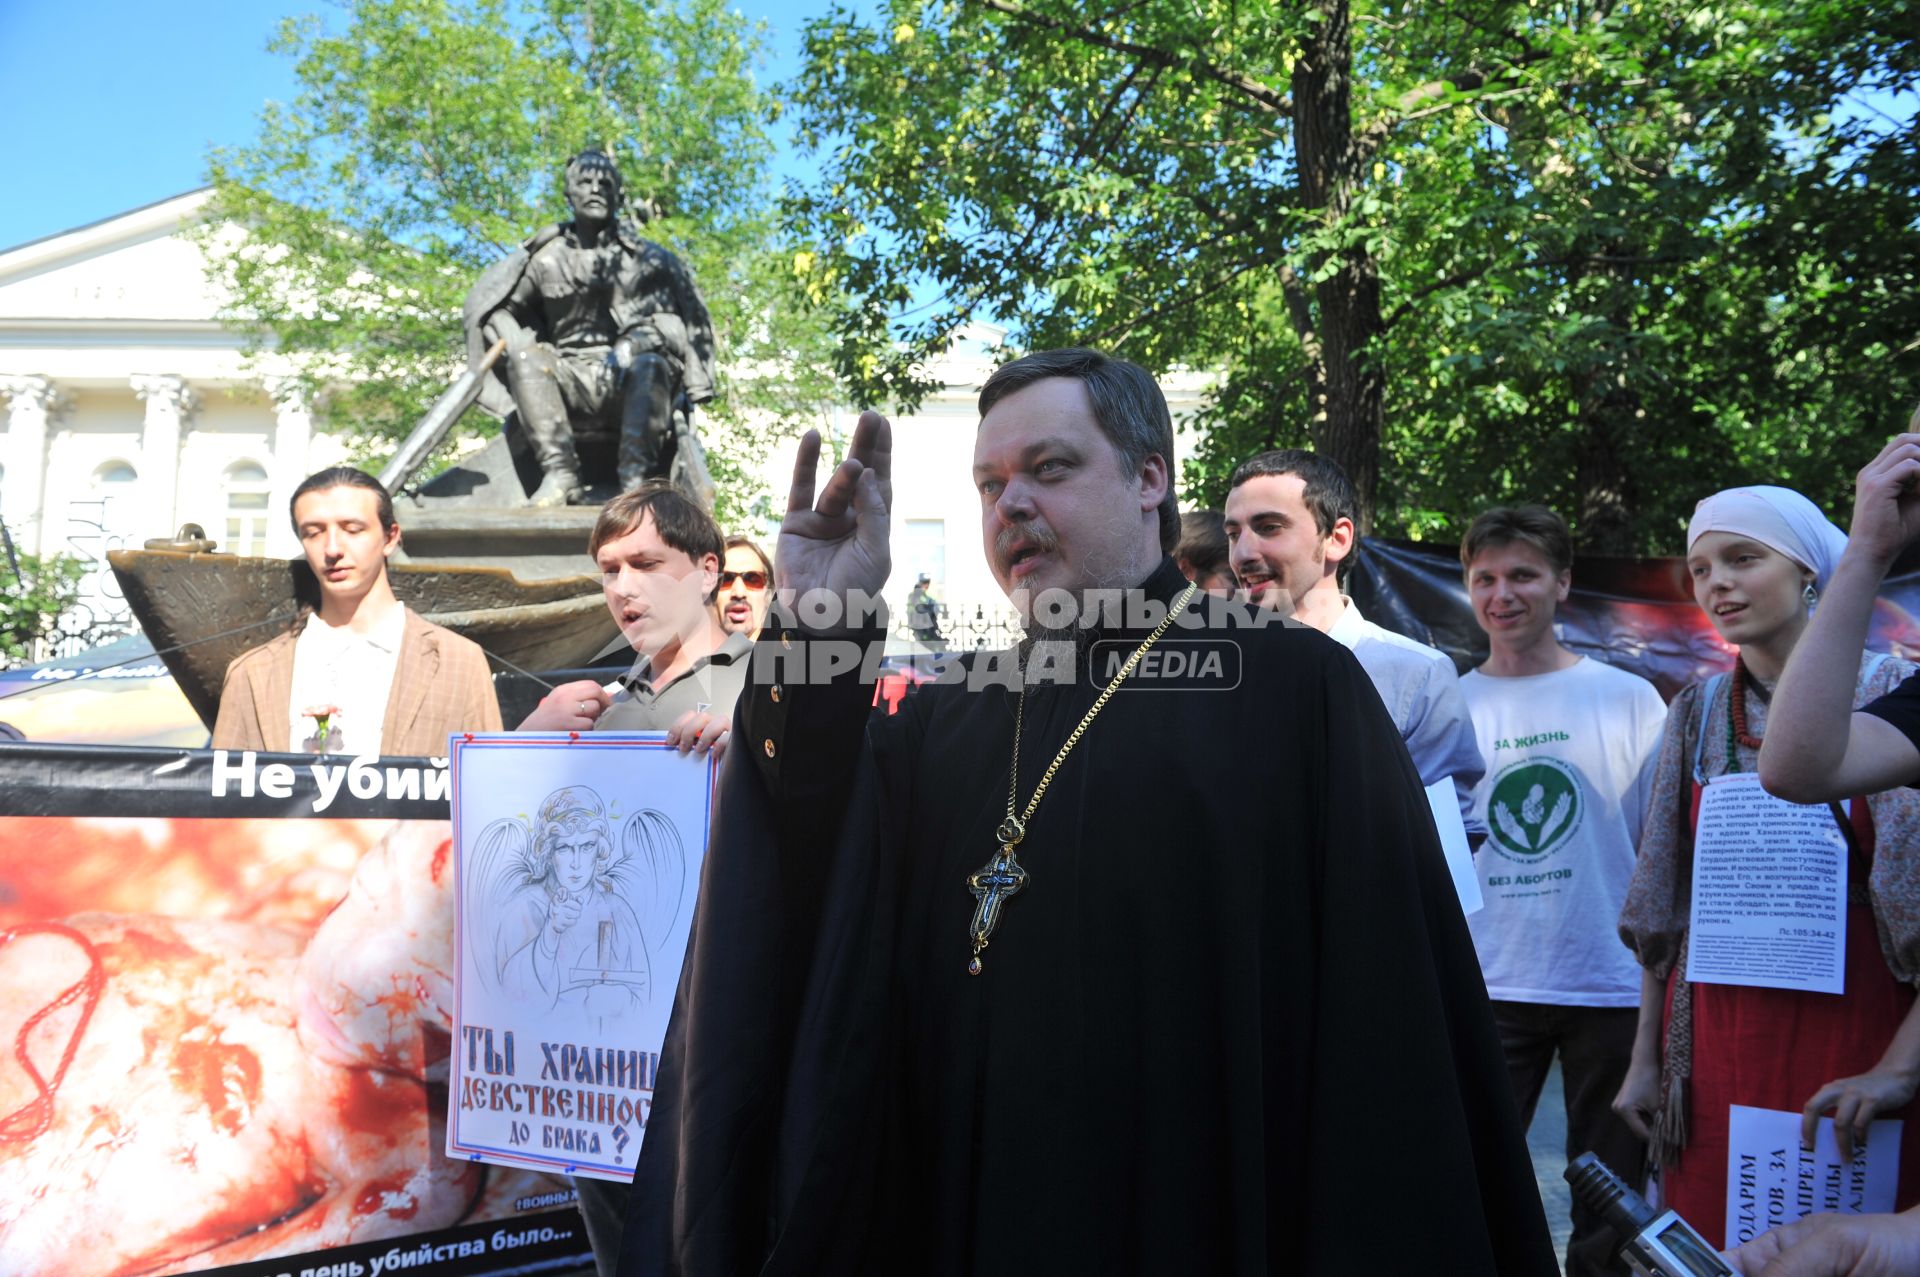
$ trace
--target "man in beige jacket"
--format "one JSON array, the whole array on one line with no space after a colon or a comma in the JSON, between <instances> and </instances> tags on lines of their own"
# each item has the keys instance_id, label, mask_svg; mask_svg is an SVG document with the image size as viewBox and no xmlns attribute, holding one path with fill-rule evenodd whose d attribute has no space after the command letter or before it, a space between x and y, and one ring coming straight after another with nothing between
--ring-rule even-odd
<instances>
[{"instance_id":1,"label":"man in beige jacket","mask_svg":"<svg viewBox=\"0 0 1920 1277\"><path fill-rule=\"evenodd\" d=\"M232 661L227 672L212 742L214 748L369 755L443 756L450 732L500 730L501 720L484 653L476 644L415 615L394 596L386 567L402 538L389 494L375 478L354 468L334 467L307 478L291 501L292 521L320 590L320 606L300 625Z\"/></svg>"}]
</instances>

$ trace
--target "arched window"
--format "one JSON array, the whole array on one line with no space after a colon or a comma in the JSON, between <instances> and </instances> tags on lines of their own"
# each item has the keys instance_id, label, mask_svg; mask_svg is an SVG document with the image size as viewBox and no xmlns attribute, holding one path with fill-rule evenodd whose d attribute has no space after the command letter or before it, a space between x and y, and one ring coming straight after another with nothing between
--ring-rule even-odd
<instances>
[{"instance_id":1,"label":"arched window","mask_svg":"<svg viewBox=\"0 0 1920 1277\"><path fill-rule=\"evenodd\" d=\"M92 473L89 498L75 501L72 507L73 517L82 522L91 523L103 539L103 550L120 548L131 541L140 522L137 489L139 474L132 464L122 459L113 459L100 463Z\"/></svg>"},{"instance_id":2,"label":"arched window","mask_svg":"<svg viewBox=\"0 0 1920 1277\"><path fill-rule=\"evenodd\" d=\"M239 461L228 467L223 477L226 518L226 528L223 549L237 555L261 555L265 553L269 507L270 481L267 471L254 461Z\"/></svg>"},{"instance_id":3,"label":"arched window","mask_svg":"<svg viewBox=\"0 0 1920 1277\"><path fill-rule=\"evenodd\" d=\"M142 512L139 504L138 471L127 460L115 458L99 463L91 473L85 491L72 491L67 502L66 551L79 555L89 563L94 584L82 587L114 601L119 600L118 587L106 565L107 552L137 544Z\"/></svg>"},{"instance_id":4,"label":"arched window","mask_svg":"<svg viewBox=\"0 0 1920 1277\"><path fill-rule=\"evenodd\" d=\"M106 497L121 497L127 494L126 485L137 483L138 473L132 465L122 460L112 460L100 464L92 474L92 484L97 494Z\"/></svg>"}]
</instances>

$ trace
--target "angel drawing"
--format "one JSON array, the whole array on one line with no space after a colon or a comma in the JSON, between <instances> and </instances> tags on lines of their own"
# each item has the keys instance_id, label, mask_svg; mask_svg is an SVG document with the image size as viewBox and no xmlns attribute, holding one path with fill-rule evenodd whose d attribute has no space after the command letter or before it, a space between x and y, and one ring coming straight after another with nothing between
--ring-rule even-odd
<instances>
[{"instance_id":1,"label":"angel drawing","mask_svg":"<svg viewBox=\"0 0 1920 1277\"><path fill-rule=\"evenodd\" d=\"M685 855L676 829L662 813L647 808L620 824L617 841L604 803L593 789L569 785L546 796L533 820L509 816L488 823L477 841L465 889L469 948L483 983L523 1001L582 1007L599 1027L652 1000L652 963L678 918L686 876Z\"/></svg>"}]
</instances>

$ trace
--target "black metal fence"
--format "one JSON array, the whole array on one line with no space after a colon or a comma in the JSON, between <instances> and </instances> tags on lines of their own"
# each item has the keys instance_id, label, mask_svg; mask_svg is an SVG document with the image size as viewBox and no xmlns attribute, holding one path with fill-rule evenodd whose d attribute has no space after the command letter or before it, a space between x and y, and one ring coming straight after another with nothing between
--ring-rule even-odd
<instances>
[{"instance_id":1,"label":"black metal fence","mask_svg":"<svg viewBox=\"0 0 1920 1277\"><path fill-rule=\"evenodd\" d=\"M951 651L988 650L1011 647L1023 636L1018 614L1004 606L989 608L985 603L940 605L937 620L937 628L946 649ZM894 632L902 638L920 638L907 622L903 611L895 616Z\"/></svg>"},{"instance_id":2,"label":"black metal fence","mask_svg":"<svg viewBox=\"0 0 1920 1277\"><path fill-rule=\"evenodd\" d=\"M34 645L29 658L12 662L0 655L0 667L34 664L73 656L137 632L137 624L125 610L110 610L105 601L76 603L55 617ZM941 605L938 620L942 648L951 651L991 650L1014 646L1023 636L1018 615L1008 608L974 604ZM925 641L909 627L904 611L894 614L893 633L899 638Z\"/></svg>"},{"instance_id":3,"label":"black metal fence","mask_svg":"<svg viewBox=\"0 0 1920 1277\"><path fill-rule=\"evenodd\" d=\"M20 665L37 664L76 655L137 632L137 624L125 609L111 610L97 603L77 602L53 617L31 645L27 658L10 663ZM9 663L4 656L0 656L0 666Z\"/></svg>"}]
</instances>

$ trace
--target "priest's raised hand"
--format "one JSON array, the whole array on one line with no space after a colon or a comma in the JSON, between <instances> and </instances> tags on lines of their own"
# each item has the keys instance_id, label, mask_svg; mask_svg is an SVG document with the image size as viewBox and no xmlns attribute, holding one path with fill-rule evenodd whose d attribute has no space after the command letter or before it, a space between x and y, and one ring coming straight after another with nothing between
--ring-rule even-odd
<instances>
[{"instance_id":1,"label":"priest's raised hand","mask_svg":"<svg viewBox=\"0 0 1920 1277\"><path fill-rule=\"evenodd\" d=\"M789 607L812 591L828 591L844 599L854 590L875 596L883 586L890 571L888 525L891 496L891 428L885 416L870 410L860 416L847 458L834 469L815 497L821 438L817 430L809 430L799 443L786 514L777 537L776 572L781 601Z\"/></svg>"}]
</instances>

